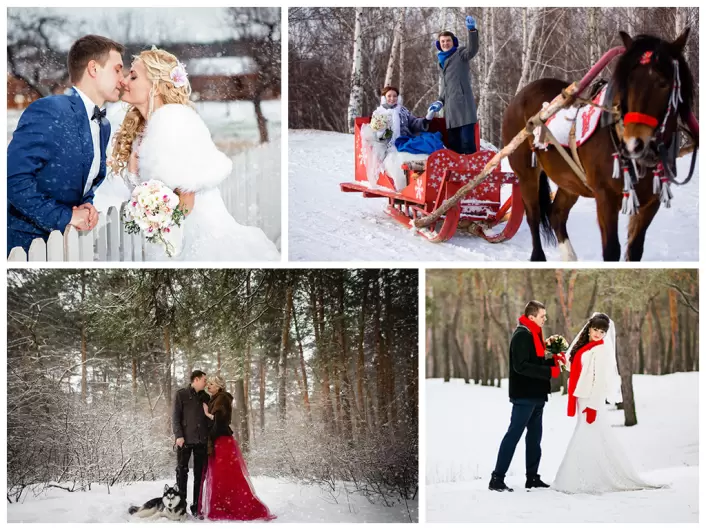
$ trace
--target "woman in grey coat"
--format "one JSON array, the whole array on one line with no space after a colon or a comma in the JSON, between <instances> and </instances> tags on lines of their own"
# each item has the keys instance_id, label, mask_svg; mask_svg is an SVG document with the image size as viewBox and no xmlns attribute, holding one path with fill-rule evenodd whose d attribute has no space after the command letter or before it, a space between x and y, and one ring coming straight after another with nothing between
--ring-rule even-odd
<instances>
[{"instance_id":1,"label":"woman in grey coat","mask_svg":"<svg viewBox=\"0 0 706 530\"><path fill-rule=\"evenodd\" d=\"M435 101L429 108L430 113L437 112L444 107L448 139L448 147L455 152L463 154L473 154L476 150L475 127L477 120L476 105L472 88L469 62L477 54L479 47L479 39L474 17L466 16L466 25L469 32L468 46L459 46L458 39L451 31L440 32L436 45L439 51L438 55L441 83L439 100Z\"/></svg>"}]
</instances>

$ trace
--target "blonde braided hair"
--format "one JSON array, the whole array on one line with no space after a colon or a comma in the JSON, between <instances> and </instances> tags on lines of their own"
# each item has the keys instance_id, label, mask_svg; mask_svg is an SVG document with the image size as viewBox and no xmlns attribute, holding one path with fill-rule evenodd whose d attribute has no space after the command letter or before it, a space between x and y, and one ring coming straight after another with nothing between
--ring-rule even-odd
<instances>
[{"instance_id":1,"label":"blonde braided hair","mask_svg":"<svg viewBox=\"0 0 706 530\"><path fill-rule=\"evenodd\" d=\"M160 96L164 104L179 104L193 106L190 101L191 87L188 82L183 86L179 87L175 86L170 77L171 71L179 64L177 58L172 54L164 50L154 47L150 50L146 50L134 57L134 62L142 61L147 72L147 77L154 83L150 92L150 102L148 116L152 114L154 97ZM109 165L116 174L123 173L127 168L135 138L145 130L146 120L134 106L130 106L120 128L114 136L112 156Z\"/></svg>"}]
</instances>

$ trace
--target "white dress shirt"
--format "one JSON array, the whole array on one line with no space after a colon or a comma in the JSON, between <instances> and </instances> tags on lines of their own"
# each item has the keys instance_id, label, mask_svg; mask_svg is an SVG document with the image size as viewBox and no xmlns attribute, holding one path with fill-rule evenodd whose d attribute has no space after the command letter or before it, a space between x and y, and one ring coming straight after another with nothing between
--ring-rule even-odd
<instances>
[{"instance_id":1,"label":"white dress shirt","mask_svg":"<svg viewBox=\"0 0 706 530\"><path fill-rule=\"evenodd\" d=\"M91 120L96 104L74 85L74 88L81 98L85 106L88 115L89 125L91 133L93 146L93 158L86 183L84 189L83 195L85 196L90 190L94 180L98 175L100 168L100 159L101 155L100 146L100 126L97 120Z\"/></svg>"}]
</instances>

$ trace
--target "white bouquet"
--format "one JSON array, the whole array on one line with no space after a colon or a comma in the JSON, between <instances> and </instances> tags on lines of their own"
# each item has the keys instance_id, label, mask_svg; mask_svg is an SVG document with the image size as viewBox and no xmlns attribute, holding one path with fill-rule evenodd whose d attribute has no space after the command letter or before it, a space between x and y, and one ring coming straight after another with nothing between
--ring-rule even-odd
<instances>
[{"instance_id":1,"label":"white bouquet","mask_svg":"<svg viewBox=\"0 0 706 530\"><path fill-rule=\"evenodd\" d=\"M375 132L376 138L380 141L385 141L392 138L392 118L391 113L379 110L373 111L370 124L371 129Z\"/></svg>"},{"instance_id":2,"label":"white bouquet","mask_svg":"<svg viewBox=\"0 0 706 530\"><path fill-rule=\"evenodd\" d=\"M173 254L175 248L164 236L171 231L171 227L180 225L187 212L179 209L179 197L160 180L150 180L135 187L126 209L125 216L127 221L125 227L126 232L132 234L144 232L146 239L153 243L162 245L170 258Z\"/></svg>"}]
</instances>

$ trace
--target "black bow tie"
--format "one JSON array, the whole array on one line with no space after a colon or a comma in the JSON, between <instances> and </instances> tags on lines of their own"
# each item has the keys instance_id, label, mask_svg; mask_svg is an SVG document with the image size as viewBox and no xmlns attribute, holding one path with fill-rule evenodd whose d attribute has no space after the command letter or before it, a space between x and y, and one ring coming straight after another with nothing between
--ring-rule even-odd
<instances>
[{"instance_id":1,"label":"black bow tie","mask_svg":"<svg viewBox=\"0 0 706 530\"><path fill-rule=\"evenodd\" d=\"M105 109L101 110L98 106L95 106L91 120L97 120L100 125L102 118L103 120L106 116L106 111Z\"/></svg>"}]
</instances>

